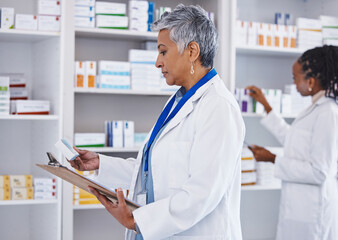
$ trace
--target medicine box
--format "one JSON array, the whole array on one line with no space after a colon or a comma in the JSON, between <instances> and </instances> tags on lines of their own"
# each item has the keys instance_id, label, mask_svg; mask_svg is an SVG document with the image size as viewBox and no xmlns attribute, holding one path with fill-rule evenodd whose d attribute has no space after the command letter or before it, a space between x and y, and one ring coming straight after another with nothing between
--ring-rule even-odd
<instances>
[{"instance_id":1,"label":"medicine box","mask_svg":"<svg viewBox=\"0 0 338 240\"><path fill-rule=\"evenodd\" d=\"M91 17L95 17L95 8L91 6L74 6L74 12L75 12L74 16Z\"/></svg>"},{"instance_id":2,"label":"medicine box","mask_svg":"<svg viewBox=\"0 0 338 240\"><path fill-rule=\"evenodd\" d=\"M96 71L97 67L96 66L96 62L94 61L85 61L85 74L84 78L85 86L89 88L95 88L96 86Z\"/></svg>"},{"instance_id":3,"label":"medicine box","mask_svg":"<svg viewBox=\"0 0 338 240\"><path fill-rule=\"evenodd\" d=\"M236 25L236 44L239 46L243 46L247 45L247 40L248 26L248 22L237 20Z\"/></svg>"},{"instance_id":4,"label":"medicine box","mask_svg":"<svg viewBox=\"0 0 338 240\"><path fill-rule=\"evenodd\" d=\"M122 148L123 146L123 121L113 121L112 127L113 137L113 147L116 148Z\"/></svg>"},{"instance_id":5,"label":"medicine box","mask_svg":"<svg viewBox=\"0 0 338 240\"><path fill-rule=\"evenodd\" d=\"M97 15L96 18L96 27L100 28L121 29L128 29L128 17L124 16L115 16L101 15Z\"/></svg>"},{"instance_id":6,"label":"medicine box","mask_svg":"<svg viewBox=\"0 0 338 240\"><path fill-rule=\"evenodd\" d=\"M38 29L38 25L37 16L28 14L16 14L15 17L15 29L26 30L36 30Z\"/></svg>"},{"instance_id":7,"label":"medicine box","mask_svg":"<svg viewBox=\"0 0 338 240\"><path fill-rule=\"evenodd\" d=\"M31 100L17 100L16 103L16 114L21 115L27 114L31 114L48 115L50 111L50 103L49 101Z\"/></svg>"},{"instance_id":8,"label":"medicine box","mask_svg":"<svg viewBox=\"0 0 338 240\"><path fill-rule=\"evenodd\" d=\"M0 175L0 188L10 188L10 176L8 175Z\"/></svg>"},{"instance_id":9,"label":"medicine box","mask_svg":"<svg viewBox=\"0 0 338 240\"><path fill-rule=\"evenodd\" d=\"M96 4L96 14L99 15L103 14L104 15L110 15L125 16L126 14L126 5L125 3L121 3L105 2L97 1Z\"/></svg>"},{"instance_id":10,"label":"medicine box","mask_svg":"<svg viewBox=\"0 0 338 240\"><path fill-rule=\"evenodd\" d=\"M0 201L5 200L11 200L11 190L8 186L7 188L0 188Z\"/></svg>"},{"instance_id":11,"label":"medicine box","mask_svg":"<svg viewBox=\"0 0 338 240\"><path fill-rule=\"evenodd\" d=\"M0 76L0 115L9 115L10 105L10 98L9 83L10 81L8 75L7 77L3 76Z\"/></svg>"},{"instance_id":12,"label":"medicine box","mask_svg":"<svg viewBox=\"0 0 338 240\"><path fill-rule=\"evenodd\" d=\"M74 138L74 143L76 147L104 147L105 145L105 134L103 133L75 133Z\"/></svg>"},{"instance_id":13,"label":"medicine box","mask_svg":"<svg viewBox=\"0 0 338 240\"><path fill-rule=\"evenodd\" d=\"M13 188L19 188L32 187L33 185L33 179L32 175L10 175L10 186Z\"/></svg>"},{"instance_id":14,"label":"medicine box","mask_svg":"<svg viewBox=\"0 0 338 240\"><path fill-rule=\"evenodd\" d=\"M10 87L25 87L26 85L26 78L25 80L24 74L18 73L0 73L0 78L1 76L8 77L9 77L9 81Z\"/></svg>"},{"instance_id":15,"label":"medicine box","mask_svg":"<svg viewBox=\"0 0 338 240\"><path fill-rule=\"evenodd\" d=\"M38 30L41 31L48 31L59 32L60 30L60 17L54 16L38 16Z\"/></svg>"},{"instance_id":16,"label":"medicine box","mask_svg":"<svg viewBox=\"0 0 338 240\"><path fill-rule=\"evenodd\" d=\"M13 29L14 27L14 8L1 8L0 11L1 18L0 19L0 23L1 29Z\"/></svg>"},{"instance_id":17,"label":"medicine box","mask_svg":"<svg viewBox=\"0 0 338 240\"><path fill-rule=\"evenodd\" d=\"M54 192L34 192L34 199L39 200L46 200L55 199L56 197L56 193Z\"/></svg>"},{"instance_id":18,"label":"medicine box","mask_svg":"<svg viewBox=\"0 0 338 240\"><path fill-rule=\"evenodd\" d=\"M41 186L55 186L56 184L56 179L52 178L38 178L36 177L33 179L34 187Z\"/></svg>"},{"instance_id":19,"label":"medicine box","mask_svg":"<svg viewBox=\"0 0 338 240\"><path fill-rule=\"evenodd\" d=\"M98 87L101 88L124 89L130 89L130 63L128 62L112 61L99 61L99 74Z\"/></svg>"},{"instance_id":20,"label":"medicine box","mask_svg":"<svg viewBox=\"0 0 338 240\"><path fill-rule=\"evenodd\" d=\"M93 6L93 7L95 6L95 2L97 1L94 0L74 0L75 7L76 6Z\"/></svg>"},{"instance_id":21,"label":"medicine box","mask_svg":"<svg viewBox=\"0 0 338 240\"><path fill-rule=\"evenodd\" d=\"M56 148L63 154L65 158L69 160L73 160L80 155L79 154L75 149L74 151L73 147L68 143L68 141L64 139L60 139L55 145Z\"/></svg>"},{"instance_id":22,"label":"medicine box","mask_svg":"<svg viewBox=\"0 0 338 240\"><path fill-rule=\"evenodd\" d=\"M85 67L84 63L80 61L76 61L75 64L75 87L78 87L83 88L85 85L84 79L85 71Z\"/></svg>"},{"instance_id":23,"label":"medicine box","mask_svg":"<svg viewBox=\"0 0 338 240\"><path fill-rule=\"evenodd\" d=\"M75 23L75 27L84 28L95 28L95 17L75 17L77 16L74 17Z\"/></svg>"},{"instance_id":24,"label":"medicine box","mask_svg":"<svg viewBox=\"0 0 338 240\"><path fill-rule=\"evenodd\" d=\"M123 124L123 147L127 148L131 148L134 147L134 122L132 121L124 121Z\"/></svg>"},{"instance_id":25,"label":"medicine box","mask_svg":"<svg viewBox=\"0 0 338 240\"><path fill-rule=\"evenodd\" d=\"M62 15L61 14L61 5L60 1L48 0L39 0L38 3L38 14L41 15L58 16Z\"/></svg>"},{"instance_id":26,"label":"medicine box","mask_svg":"<svg viewBox=\"0 0 338 240\"><path fill-rule=\"evenodd\" d=\"M26 87L10 87L10 100L27 100L28 98L28 92Z\"/></svg>"},{"instance_id":27,"label":"medicine box","mask_svg":"<svg viewBox=\"0 0 338 240\"><path fill-rule=\"evenodd\" d=\"M11 192L12 197L10 198L13 200L30 200L34 199L34 191L33 187L27 187L21 188L23 187L16 188L12 187Z\"/></svg>"}]
</instances>

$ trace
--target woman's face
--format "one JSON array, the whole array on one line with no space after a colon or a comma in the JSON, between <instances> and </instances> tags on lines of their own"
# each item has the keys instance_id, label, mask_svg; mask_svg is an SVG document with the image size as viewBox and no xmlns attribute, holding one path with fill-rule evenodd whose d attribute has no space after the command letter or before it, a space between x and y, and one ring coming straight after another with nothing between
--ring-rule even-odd
<instances>
[{"instance_id":1,"label":"woman's face","mask_svg":"<svg viewBox=\"0 0 338 240\"><path fill-rule=\"evenodd\" d=\"M176 43L171 40L169 35L169 31L165 29L160 31L158 37L157 46L158 44L158 52L159 52L156 63L156 68L161 68L162 73L165 78L168 85L174 85L183 86L190 74L190 68L191 66L189 60L189 51L184 50L182 54L179 53Z\"/></svg>"},{"instance_id":2,"label":"woman's face","mask_svg":"<svg viewBox=\"0 0 338 240\"><path fill-rule=\"evenodd\" d=\"M309 86L309 82L306 78L305 80L305 74L302 69L302 65L296 61L293 65L293 70L292 68L294 83L296 86L297 90L302 96L306 96L310 95Z\"/></svg>"}]
</instances>

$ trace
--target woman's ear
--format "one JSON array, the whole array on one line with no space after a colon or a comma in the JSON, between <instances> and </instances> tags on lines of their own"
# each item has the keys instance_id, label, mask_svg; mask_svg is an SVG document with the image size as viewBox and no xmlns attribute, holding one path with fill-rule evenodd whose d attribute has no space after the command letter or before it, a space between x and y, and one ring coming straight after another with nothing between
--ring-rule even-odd
<instances>
[{"instance_id":1,"label":"woman's ear","mask_svg":"<svg viewBox=\"0 0 338 240\"><path fill-rule=\"evenodd\" d=\"M308 78L308 87L312 89L314 89L316 85L316 81L318 81L318 80L312 77Z\"/></svg>"},{"instance_id":2,"label":"woman's ear","mask_svg":"<svg viewBox=\"0 0 338 240\"><path fill-rule=\"evenodd\" d=\"M190 62L192 62L196 61L196 58L197 60L200 54L200 49L198 43L193 41L194 42L190 42L187 49L189 50L189 54Z\"/></svg>"}]
</instances>

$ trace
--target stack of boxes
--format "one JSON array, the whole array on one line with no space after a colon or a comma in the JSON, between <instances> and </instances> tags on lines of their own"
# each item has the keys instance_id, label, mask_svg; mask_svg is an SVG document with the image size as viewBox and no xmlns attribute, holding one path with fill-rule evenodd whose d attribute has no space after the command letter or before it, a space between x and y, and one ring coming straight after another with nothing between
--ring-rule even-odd
<instances>
[{"instance_id":1,"label":"stack of boxes","mask_svg":"<svg viewBox=\"0 0 338 240\"><path fill-rule=\"evenodd\" d=\"M96 86L96 62L94 61L76 61L75 64L75 86L79 88L95 88Z\"/></svg>"},{"instance_id":2,"label":"stack of boxes","mask_svg":"<svg viewBox=\"0 0 338 240\"><path fill-rule=\"evenodd\" d=\"M99 71L98 84L98 88L120 89L130 89L130 63L128 62L114 61L99 61Z\"/></svg>"},{"instance_id":3,"label":"stack of boxes","mask_svg":"<svg viewBox=\"0 0 338 240\"><path fill-rule=\"evenodd\" d=\"M142 50L131 49L129 52L129 61L131 65L131 88L134 90L156 90L160 89L160 81L161 73L160 69L155 67L155 63L158 55L158 51L152 51Z\"/></svg>"},{"instance_id":4,"label":"stack of boxes","mask_svg":"<svg viewBox=\"0 0 338 240\"><path fill-rule=\"evenodd\" d=\"M55 0L38 0L37 8L38 16L31 14L14 14L14 8L1 8L0 11L1 18L0 19L0 25L1 29L13 29L13 28L21 30L30 30L35 31L33 30L46 31L53 31L57 32L60 31L61 1Z\"/></svg>"},{"instance_id":5,"label":"stack of boxes","mask_svg":"<svg viewBox=\"0 0 338 240\"><path fill-rule=\"evenodd\" d=\"M126 15L126 4L124 3L101 2L96 2L96 27L98 28L119 29L128 29L128 18Z\"/></svg>"},{"instance_id":6,"label":"stack of boxes","mask_svg":"<svg viewBox=\"0 0 338 240\"><path fill-rule=\"evenodd\" d=\"M32 175L0 175L0 200L30 200L34 199L38 200L48 200L56 198L56 186L55 179L47 178L34 178L34 188L33 185L33 179Z\"/></svg>"},{"instance_id":7,"label":"stack of boxes","mask_svg":"<svg viewBox=\"0 0 338 240\"><path fill-rule=\"evenodd\" d=\"M297 18L296 22L298 30L298 34L297 43L298 48L306 50L306 49L310 49L315 47L322 46L322 37L321 24L320 20L316 19L301 18Z\"/></svg>"},{"instance_id":8,"label":"stack of boxes","mask_svg":"<svg viewBox=\"0 0 338 240\"><path fill-rule=\"evenodd\" d=\"M60 31L60 26L61 26L60 22L61 10L61 3L60 1L52 0L39 0L38 3L38 30L41 31L53 31L57 32Z\"/></svg>"},{"instance_id":9,"label":"stack of boxes","mask_svg":"<svg viewBox=\"0 0 338 240\"><path fill-rule=\"evenodd\" d=\"M34 178L34 199L45 200L55 199L56 197L56 180L51 178Z\"/></svg>"},{"instance_id":10,"label":"stack of boxes","mask_svg":"<svg viewBox=\"0 0 338 240\"><path fill-rule=\"evenodd\" d=\"M311 97L302 97L297 90L295 84L285 85L285 94L282 94L282 91L278 89L261 89L268 102L272 108L276 113L281 113L284 115L296 115L307 107L311 105ZM244 89L240 88L236 88L234 94L242 112L249 113L255 113L260 114L264 113L264 109L263 105L259 103L249 96L249 90Z\"/></svg>"},{"instance_id":11,"label":"stack of boxes","mask_svg":"<svg viewBox=\"0 0 338 240\"><path fill-rule=\"evenodd\" d=\"M75 0L75 4L74 8L75 14L74 13L75 19L75 27L86 28L95 28L95 0Z\"/></svg>"},{"instance_id":12,"label":"stack of boxes","mask_svg":"<svg viewBox=\"0 0 338 240\"><path fill-rule=\"evenodd\" d=\"M297 30L295 26L290 26L275 24L271 24L254 22L250 22L242 21L238 20L236 24L236 41L239 46L261 46L283 48L295 48L296 44Z\"/></svg>"},{"instance_id":13,"label":"stack of boxes","mask_svg":"<svg viewBox=\"0 0 338 240\"><path fill-rule=\"evenodd\" d=\"M99 200L93 195L75 186L73 186L73 205L77 205L96 204L100 204ZM78 174L90 178L93 176L94 176L94 171L82 171L84 172L78 171L76 170Z\"/></svg>"},{"instance_id":14,"label":"stack of boxes","mask_svg":"<svg viewBox=\"0 0 338 240\"><path fill-rule=\"evenodd\" d=\"M251 151L246 147L244 147L242 151L241 160L241 171L242 169L241 178L241 184L242 186L247 185L252 185L256 184L257 177L255 164L255 160L253 155Z\"/></svg>"},{"instance_id":15,"label":"stack of boxes","mask_svg":"<svg viewBox=\"0 0 338 240\"><path fill-rule=\"evenodd\" d=\"M278 185L280 184L280 180L274 177L274 171L275 167L273 163L269 162L256 162L257 180L257 184L260 185Z\"/></svg>"},{"instance_id":16,"label":"stack of boxes","mask_svg":"<svg viewBox=\"0 0 338 240\"><path fill-rule=\"evenodd\" d=\"M322 16L320 16L321 25L322 25L323 44L326 45L331 45L338 46L338 17Z\"/></svg>"},{"instance_id":17,"label":"stack of boxes","mask_svg":"<svg viewBox=\"0 0 338 240\"><path fill-rule=\"evenodd\" d=\"M10 88L9 90L10 81L9 77L1 76L0 77L0 115L9 115L10 111Z\"/></svg>"},{"instance_id":18,"label":"stack of boxes","mask_svg":"<svg viewBox=\"0 0 338 240\"><path fill-rule=\"evenodd\" d=\"M106 146L110 147L119 148L130 148L134 147L134 122L132 121L105 121L105 132Z\"/></svg>"},{"instance_id":19,"label":"stack of boxes","mask_svg":"<svg viewBox=\"0 0 338 240\"><path fill-rule=\"evenodd\" d=\"M153 2L143 1L129 1L129 22L130 20L129 28L130 30L141 31L150 31L150 27L151 25L154 21L154 4Z\"/></svg>"}]
</instances>

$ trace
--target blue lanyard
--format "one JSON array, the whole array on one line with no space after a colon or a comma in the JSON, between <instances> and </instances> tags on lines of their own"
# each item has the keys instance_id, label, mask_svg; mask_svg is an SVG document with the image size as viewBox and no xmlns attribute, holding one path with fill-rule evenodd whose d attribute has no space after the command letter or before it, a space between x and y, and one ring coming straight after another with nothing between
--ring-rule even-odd
<instances>
[{"instance_id":1,"label":"blue lanyard","mask_svg":"<svg viewBox=\"0 0 338 240\"><path fill-rule=\"evenodd\" d=\"M149 150L156 136L162 127L163 126L169 122L179 111L188 100L194 95L196 91L216 75L217 73L215 69L213 69L210 71L191 88L182 98L171 113L169 116L169 113L175 101L175 97L177 93L173 96L167 105L162 112L155 125L152 132L148 142L145 154L145 162L144 171L147 172L148 170L148 163L149 155L148 157Z\"/></svg>"}]
</instances>

